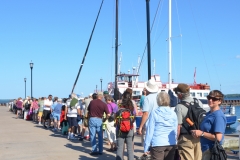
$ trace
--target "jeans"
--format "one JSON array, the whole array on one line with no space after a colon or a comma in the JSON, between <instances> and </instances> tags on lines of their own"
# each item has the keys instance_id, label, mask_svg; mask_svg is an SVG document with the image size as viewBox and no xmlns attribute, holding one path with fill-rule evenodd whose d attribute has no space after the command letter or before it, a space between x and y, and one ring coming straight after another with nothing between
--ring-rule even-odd
<instances>
[{"instance_id":1,"label":"jeans","mask_svg":"<svg viewBox=\"0 0 240 160\"><path fill-rule=\"evenodd\" d=\"M151 160L174 160L175 153L176 149L176 145L171 145L173 146L168 145L170 146L158 146L152 147L150 148Z\"/></svg>"},{"instance_id":2,"label":"jeans","mask_svg":"<svg viewBox=\"0 0 240 160\"><path fill-rule=\"evenodd\" d=\"M132 128L128 133L121 133L119 134L118 130L117 133L117 155L116 160L123 160L123 152L125 141L127 146L128 160L134 160L133 141L133 136L134 132Z\"/></svg>"},{"instance_id":3,"label":"jeans","mask_svg":"<svg viewBox=\"0 0 240 160\"><path fill-rule=\"evenodd\" d=\"M98 135L98 141L99 153L102 153L103 151L103 142L102 125L102 120L101 118L91 117L89 120L89 125L90 139L92 148L92 152L97 152L96 136L96 132Z\"/></svg>"}]
</instances>

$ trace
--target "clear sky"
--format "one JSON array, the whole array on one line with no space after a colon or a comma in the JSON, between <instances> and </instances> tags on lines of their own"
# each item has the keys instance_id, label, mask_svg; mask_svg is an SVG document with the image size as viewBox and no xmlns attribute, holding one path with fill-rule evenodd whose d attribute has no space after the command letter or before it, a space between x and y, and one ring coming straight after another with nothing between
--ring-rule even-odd
<instances>
[{"instance_id":1,"label":"clear sky","mask_svg":"<svg viewBox=\"0 0 240 160\"><path fill-rule=\"evenodd\" d=\"M70 94L75 80L100 6L101 0L14 0L0 0L0 54L1 58L0 69L0 99L25 97L25 87L24 78L27 78L26 87L27 96L31 95L31 72L29 64L32 60L34 64L32 72L33 97L47 96L51 94L55 96L66 97ZM196 66L196 83L209 83L212 89L221 89L224 94L239 93L240 87L240 4L240 0L220 1L215 0L193 1L176 0L172 2L172 75L174 82L193 83L194 70ZM100 15L77 85L74 92L86 96L101 86L100 79L103 78L102 87L104 91L107 87L107 83L114 80L114 68L115 6L115 0L105 0ZM143 54L147 38L146 27L146 0L119 0L119 56L122 52L121 72L127 72L137 65L138 56ZM162 82L167 82L168 70L168 21L168 1L162 0L158 12L151 35L151 58L156 60L155 74L160 74ZM139 81L147 81L147 58L145 53L140 72ZM156 13L159 0L150 0L150 9L151 25Z\"/></svg>"}]
</instances>

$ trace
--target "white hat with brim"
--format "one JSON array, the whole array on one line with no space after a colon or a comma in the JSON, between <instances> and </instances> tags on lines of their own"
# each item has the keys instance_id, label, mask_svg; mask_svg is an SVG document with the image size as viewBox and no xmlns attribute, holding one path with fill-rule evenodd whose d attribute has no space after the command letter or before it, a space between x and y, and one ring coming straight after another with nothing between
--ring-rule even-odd
<instances>
[{"instance_id":1,"label":"white hat with brim","mask_svg":"<svg viewBox=\"0 0 240 160\"><path fill-rule=\"evenodd\" d=\"M159 88L157 84L154 80L150 79L149 81L145 82L145 88L150 92L158 92Z\"/></svg>"}]
</instances>

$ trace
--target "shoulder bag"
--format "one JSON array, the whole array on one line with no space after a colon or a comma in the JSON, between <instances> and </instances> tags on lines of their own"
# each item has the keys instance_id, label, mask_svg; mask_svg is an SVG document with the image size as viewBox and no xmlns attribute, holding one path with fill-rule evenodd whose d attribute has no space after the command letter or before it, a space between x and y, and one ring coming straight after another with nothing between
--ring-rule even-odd
<instances>
[{"instance_id":1,"label":"shoulder bag","mask_svg":"<svg viewBox=\"0 0 240 160\"><path fill-rule=\"evenodd\" d=\"M215 133L215 142L212 149L210 150L212 154L210 160L227 160L227 155L224 149L221 145L219 141L217 140L216 135Z\"/></svg>"}]
</instances>

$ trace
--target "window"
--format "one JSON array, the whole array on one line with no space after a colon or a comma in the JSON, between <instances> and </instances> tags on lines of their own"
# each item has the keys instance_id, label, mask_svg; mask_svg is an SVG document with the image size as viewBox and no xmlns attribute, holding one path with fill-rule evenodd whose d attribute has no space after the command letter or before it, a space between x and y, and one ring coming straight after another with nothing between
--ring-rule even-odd
<instances>
[{"instance_id":1,"label":"window","mask_svg":"<svg viewBox=\"0 0 240 160\"><path fill-rule=\"evenodd\" d=\"M200 92L197 93L198 97L202 97L202 93Z\"/></svg>"},{"instance_id":2,"label":"window","mask_svg":"<svg viewBox=\"0 0 240 160\"><path fill-rule=\"evenodd\" d=\"M207 97L208 93L204 93L204 97Z\"/></svg>"},{"instance_id":3,"label":"window","mask_svg":"<svg viewBox=\"0 0 240 160\"><path fill-rule=\"evenodd\" d=\"M191 96L194 97L195 97L195 92L190 92Z\"/></svg>"}]
</instances>

